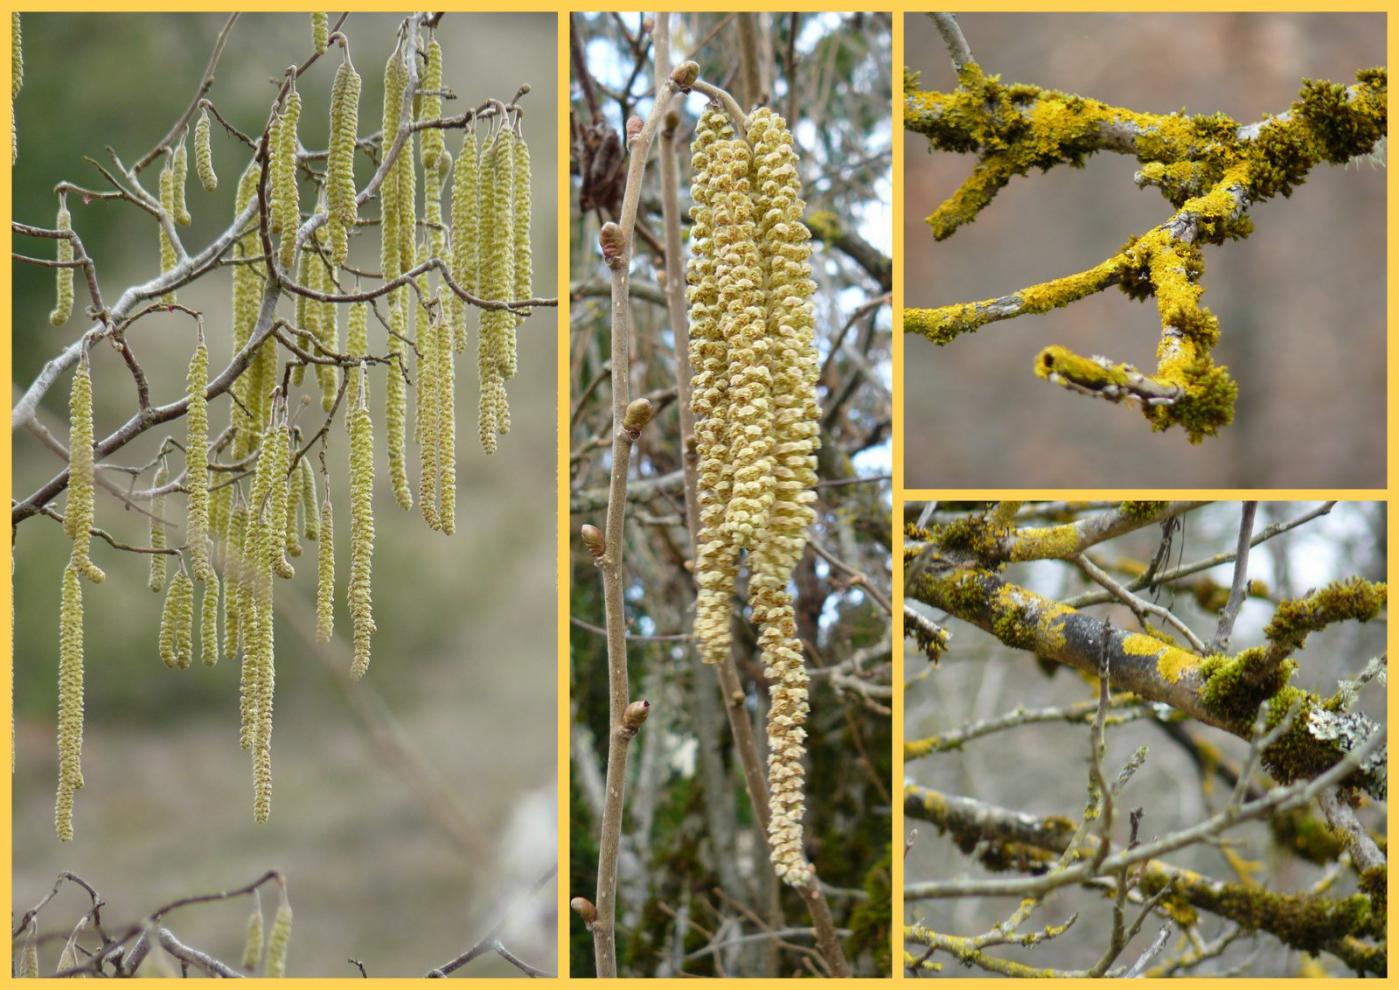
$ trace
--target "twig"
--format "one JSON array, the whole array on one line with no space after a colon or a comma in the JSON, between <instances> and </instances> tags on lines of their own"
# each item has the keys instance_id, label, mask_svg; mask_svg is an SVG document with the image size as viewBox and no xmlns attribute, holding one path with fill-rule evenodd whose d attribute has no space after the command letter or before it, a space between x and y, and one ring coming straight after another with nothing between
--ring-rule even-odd
<instances>
[{"instance_id":1,"label":"twig","mask_svg":"<svg viewBox=\"0 0 1399 990\"><path fill-rule=\"evenodd\" d=\"M1220 616L1217 628L1208 652L1212 654L1223 653L1228 649L1237 616L1247 596L1248 576L1248 561L1253 527L1257 509L1257 501L1245 501L1243 505L1235 561L1233 580L1228 600Z\"/></svg>"}]
</instances>

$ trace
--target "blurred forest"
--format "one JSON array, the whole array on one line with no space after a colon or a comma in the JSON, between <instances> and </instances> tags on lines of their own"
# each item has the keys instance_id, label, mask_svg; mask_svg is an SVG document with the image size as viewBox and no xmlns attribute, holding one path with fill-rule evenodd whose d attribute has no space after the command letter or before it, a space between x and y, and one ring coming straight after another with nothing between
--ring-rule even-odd
<instances>
[{"instance_id":1,"label":"blurred forest","mask_svg":"<svg viewBox=\"0 0 1399 990\"><path fill-rule=\"evenodd\" d=\"M238 663L168 671L155 650L162 599L145 588L147 560L93 540L93 552L109 579L87 593L87 784L77 799L77 839L62 847L54 837L55 685L60 574L69 543L58 523L36 516L17 528L14 560L16 759L13 798L13 897L17 911L31 907L66 869L93 883L107 899L106 922L125 924L171 899L239 886L275 867L285 872L296 916L288 975L356 976L346 957L362 959L372 977L421 975L467 949L517 899L504 937L515 951L550 970L557 965L553 884L529 898L523 894L556 860L556 638L550 606L554 592L555 310L539 309L522 326L513 431L490 459L475 446L475 373L461 370L457 534L444 539L395 505L378 442L375 663L364 682L349 684L349 617L338 594L337 638L325 648L314 646L315 549L280 593L275 806L269 825L253 825L247 756L238 747ZM60 178L103 189L84 155L104 162L107 145L129 163L159 141L189 103L226 15L24 15L25 85L16 103L19 155L14 171L14 219L49 228ZM530 84L524 127L533 155L535 285L550 296L556 283L556 18L552 15L447 14L438 27L453 112ZM223 115L245 132L261 131L284 67L306 59L312 40L306 14L243 14L230 35L211 95ZM123 203L86 203L70 194L73 223L94 258L109 306L124 288L158 273L157 232L148 215ZM16 398L46 361L86 329L87 289L78 275L74 319L58 330L47 324L55 293L52 270L13 265L13 387ZM181 396L192 345L190 319L175 313L145 318L130 335L159 404ZM213 156L219 188L206 194L190 172L188 244L201 246L228 224L248 150L213 123ZM344 23L363 82L359 133L378 131L384 67L403 17L354 13ZM247 900L184 910L172 922L181 938L223 958L239 957ZM104 436L136 408L130 376L111 346L92 349L97 436ZM229 272L223 267L180 291L180 302L205 313L214 370L229 360ZM301 78L303 145L326 147L329 90L340 57L334 52ZM65 465L28 433L14 435L13 493L23 498ZM146 544L146 520L99 491L96 524L135 546ZM145 463L166 435L184 436L183 420L152 430L120 453L122 463ZM39 420L67 440L67 375L44 400ZM70 924L88 905L79 892L67 889L41 916L42 926ZM348 572L349 502L338 497L335 523L340 584ZM353 241L350 265L378 270L377 226ZM343 494L347 450L338 416L328 459ZM461 971L468 976L513 976L520 972L492 954ZM382 372L375 370L373 417L382 429ZM210 403L215 433L228 419L229 399ZM23 250L52 257L52 240L23 244ZM370 162L358 157L358 185L369 181ZM170 516L183 518L183 499L174 498Z\"/></svg>"},{"instance_id":2,"label":"blurred forest","mask_svg":"<svg viewBox=\"0 0 1399 990\"><path fill-rule=\"evenodd\" d=\"M890 253L890 22L887 14L672 15L672 63L695 59L703 78L730 89L745 109L765 100L787 119L796 138L807 220L813 231L817 347L824 365L818 393L823 412L816 526L795 577L797 622L812 676L806 819L807 845L856 976L889 973L891 686L889 590L891 426ZM702 665L690 643L694 595L681 468L673 338L664 302L659 181L653 160L643 187L631 286L634 321L631 396L648 396L659 411L634 448L624 553L632 697L651 701L650 717L632 745L618 887L618 970L624 976L812 974L811 927L801 899L771 873L766 837L752 813L713 670ZM633 114L646 116L652 103L651 39L640 16L598 14L573 17L573 200L570 351L572 536L585 522L602 527L610 459L608 274L597 247L599 225L616 217L623 176L599 168ZM575 538L572 542L570 893L594 896L608 725L608 682L599 568ZM756 738L763 744L767 692L753 627L741 616L734 652ZM682 217L688 222L691 135L706 100L695 92L684 102L678 132ZM572 919L571 974L594 974L593 940L576 916ZM740 20L754 27L757 93L745 91Z\"/></svg>"},{"instance_id":3,"label":"blurred forest","mask_svg":"<svg viewBox=\"0 0 1399 990\"><path fill-rule=\"evenodd\" d=\"M913 639L907 640L906 765L906 923L949 935L970 936L989 931L1012 914L1017 896L908 896L919 884L1044 876L1050 866L1033 847L977 840L977 829L945 830L915 806L935 792L950 806L963 797L1071 829L1083 814L1089 781L1090 726L1099 698L1096 677L1008 646L986 631L910 598L912 614L943 624L951 637L938 664L927 663ZM1112 849L1120 852L1138 832L1129 815L1141 810L1139 841L1148 843L1204 821L1227 806L1250 745L1242 738L1202 723L1165 704L1144 704L1128 695L1108 713L1103 771L1112 782L1141 746L1145 759L1117 797ZM1384 503L1261 502L1252 526L1254 540L1280 526L1302 522L1254 546L1247 560L1248 591L1234 626L1229 653L1266 643L1265 628L1282 602L1352 576L1383 582L1386 574L1388 519ZM1339 901L1356 893L1359 873L1314 799L1298 810L1253 820L1161 856L1159 862L1198 873L1204 882L1239 884L1253 891L1323 895ZM1222 894L1213 908L1168 898L1158 905L1117 962L1131 967L1167 928L1169 933L1143 967L1144 975L1282 977L1353 974L1330 950L1312 957L1223 916L1238 905ZM987 956L1061 971L1091 968L1108 946L1114 904L1108 877L1089 884L1063 886L1048 894L1019 929L1022 936L1078 918L1069 930L1035 945L989 942ZM1162 524L1152 523L1096 545L1082 555L1125 584L1159 554L1159 574L1237 550L1241 519L1240 502L1223 502L1182 513L1164 545ZM1297 653L1293 684L1327 699L1373 664L1353 710L1386 727L1384 613L1375 622L1338 622L1313 634ZM1235 565L1225 562L1134 593L1144 602L1169 610L1205 641L1211 640L1231 587ZM1070 558L1008 564L1005 579L1059 603L1095 592L1108 602L1080 609L1131 633L1144 630L1131 609L1108 593ZM1088 518L1115 509L1115 504L1025 503L1016 524L1025 527ZM983 511L985 504L942 502L926 517L927 504L908 503L906 522L942 523ZM943 963L942 976L997 976L910 939L912 957ZM1357 816L1384 849L1387 818L1385 804L1361 796ZM1179 630L1151 614L1152 636L1169 636L1189 650ZM1147 902L1148 884L1141 876L1127 911L1130 922ZM1275 785L1260 768L1248 780L1250 798ZM1027 717L1027 713L1079 707L1079 717ZM1318 915L1299 914L1295 938L1318 924ZM1008 849L1008 857L996 864L994 849ZM958 732L980 725L955 745ZM1114 697L1125 691L1109 678Z\"/></svg>"},{"instance_id":4,"label":"blurred forest","mask_svg":"<svg viewBox=\"0 0 1399 990\"><path fill-rule=\"evenodd\" d=\"M1344 168L1322 164L1288 200L1270 200L1251 211L1257 228L1247 240L1205 249L1204 303L1218 316L1223 337L1214 354L1240 384L1235 423L1195 447L1178 430L1152 434L1134 407L1117 408L1042 382L1032 375L1035 355L1050 343L1151 368L1160 325L1154 304L1134 304L1114 289L1062 309L996 324L942 347L909 336L905 353L907 482L910 487L1377 487L1385 479L1385 170L1366 164ZM1385 63L1384 14L982 14L958 17L972 51L984 69L1006 80L1060 89L1140 111L1224 112L1244 123L1286 110L1306 77L1352 83L1356 70ZM996 296L1099 264L1128 238L1164 220L1171 209L1156 190L1133 185L1135 162L1118 155L1092 155L1082 170L1063 167L1014 179L972 223L941 244L933 240L924 218L968 176L973 156L930 153L922 136L909 133L905 151L906 305L938 306ZM922 73L921 88L946 91L957 85L953 67L929 17L907 15L906 64Z\"/></svg>"}]
</instances>

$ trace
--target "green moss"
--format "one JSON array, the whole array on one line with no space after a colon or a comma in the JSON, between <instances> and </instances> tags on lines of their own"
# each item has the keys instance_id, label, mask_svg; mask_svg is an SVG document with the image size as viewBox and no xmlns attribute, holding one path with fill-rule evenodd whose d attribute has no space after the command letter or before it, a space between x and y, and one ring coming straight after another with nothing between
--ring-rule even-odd
<instances>
[{"instance_id":1,"label":"green moss","mask_svg":"<svg viewBox=\"0 0 1399 990\"><path fill-rule=\"evenodd\" d=\"M1231 658L1214 654L1201 662L1200 671L1204 681L1199 695L1206 709L1235 731L1247 736L1263 702L1276 697L1285 688L1296 665L1290 661L1275 663L1269 659L1265 650L1255 647L1243 651Z\"/></svg>"},{"instance_id":2,"label":"green moss","mask_svg":"<svg viewBox=\"0 0 1399 990\"><path fill-rule=\"evenodd\" d=\"M1057 526L1025 528L1015 531L1009 547L1010 561L1025 561L1063 558L1077 552L1079 536L1077 528L1072 524L1062 524Z\"/></svg>"},{"instance_id":3,"label":"green moss","mask_svg":"<svg viewBox=\"0 0 1399 990\"><path fill-rule=\"evenodd\" d=\"M1361 890L1370 900L1373 917L1372 932L1376 937L1383 937L1386 931L1387 913L1387 866L1375 866L1362 871L1358 883Z\"/></svg>"},{"instance_id":4,"label":"green moss","mask_svg":"<svg viewBox=\"0 0 1399 990\"><path fill-rule=\"evenodd\" d=\"M1357 577L1331 583L1321 589L1301 598L1284 601L1278 607L1264 631L1275 653L1291 653L1301 648L1308 634L1340 621L1351 620L1365 622L1377 617L1387 606L1387 585L1382 582L1373 582Z\"/></svg>"},{"instance_id":5,"label":"green moss","mask_svg":"<svg viewBox=\"0 0 1399 990\"><path fill-rule=\"evenodd\" d=\"M1329 826L1325 821L1311 814L1304 807L1272 816L1269 821L1269 827L1275 842L1308 862L1319 865L1325 865L1335 861L1345 849L1345 842Z\"/></svg>"},{"instance_id":6,"label":"green moss","mask_svg":"<svg viewBox=\"0 0 1399 990\"><path fill-rule=\"evenodd\" d=\"M875 959L875 973L889 973L892 966L891 940L892 910L892 850L887 848L885 854L867 871L862 887L867 897L851 911L849 924L851 934L846 947L849 955L856 958L868 952Z\"/></svg>"},{"instance_id":7,"label":"green moss","mask_svg":"<svg viewBox=\"0 0 1399 990\"><path fill-rule=\"evenodd\" d=\"M1164 501L1141 500L1137 501L1122 501L1117 509L1124 517L1136 522L1148 522L1156 520L1170 503ZM1146 565L1142 565L1138 573L1144 573Z\"/></svg>"}]
</instances>

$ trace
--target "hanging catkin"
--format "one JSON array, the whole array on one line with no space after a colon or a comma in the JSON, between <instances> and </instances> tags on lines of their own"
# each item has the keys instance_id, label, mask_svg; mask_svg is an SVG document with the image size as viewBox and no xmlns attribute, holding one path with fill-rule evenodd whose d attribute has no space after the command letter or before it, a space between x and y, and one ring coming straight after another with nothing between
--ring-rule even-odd
<instances>
[{"instance_id":1,"label":"hanging catkin","mask_svg":"<svg viewBox=\"0 0 1399 990\"><path fill-rule=\"evenodd\" d=\"M277 909L268 938L265 976L272 978L285 978L287 956L292 923L292 911L284 893Z\"/></svg>"},{"instance_id":2,"label":"hanging catkin","mask_svg":"<svg viewBox=\"0 0 1399 990\"><path fill-rule=\"evenodd\" d=\"M187 393L188 399L186 457L187 519L186 534L194 578L206 582L213 574L209 554L209 494L207 389L208 385L209 355L201 326L197 333L196 347L187 372Z\"/></svg>"},{"instance_id":3,"label":"hanging catkin","mask_svg":"<svg viewBox=\"0 0 1399 990\"><path fill-rule=\"evenodd\" d=\"M89 356L83 348L71 385L69 406L70 420L69 454L70 458L68 496L64 524L65 530L72 542L71 563L83 577L94 584L105 580L105 574L90 558L91 530L94 522L95 506L93 398Z\"/></svg>"},{"instance_id":4,"label":"hanging catkin","mask_svg":"<svg viewBox=\"0 0 1399 990\"><path fill-rule=\"evenodd\" d=\"M327 49L329 32L328 23L328 14L321 12L312 12L311 20L313 47L316 55L324 55Z\"/></svg>"},{"instance_id":5,"label":"hanging catkin","mask_svg":"<svg viewBox=\"0 0 1399 990\"><path fill-rule=\"evenodd\" d=\"M240 622L244 608L246 586L243 575L246 560L244 543L248 526L248 510L240 496L230 513L225 555L223 619L224 638L223 653L228 658L235 658L239 653Z\"/></svg>"},{"instance_id":6,"label":"hanging catkin","mask_svg":"<svg viewBox=\"0 0 1399 990\"><path fill-rule=\"evenodd\" d=\"M256 968L262 956L263 942L263 916L260 906L255 906L249 915L245 930L245 942L241 961L242 969L251 972Z\"/></svg>"},{"instance_id":7,"label":"hanging catkin","mask_svg":"<svg viewBox=\"0 0 1399 990\"><path fill-rule=\"evenodd\" d=\"M169 476L165 458L161 456L151 483L156 494L151 499L149 522L149 545L152 549L163 550L167 548L167 536L164 518L167 498L162 489L168 484ZM163 553L154 553L149 555L148 586L152 592L159 593L164 589L167 576L167 555Z\"/></svg>"},{"instance_id":8,"label":"hanging catkin","mask_svg":"<svg viewBox=\"0 0 1399 990\"><path fill-rule=\"evenodd\" d=\"M483 240L480 249L481 292L484 299L498 301L509 299L513 281L512 220L510 210L512 171L509 139L498 131L483 153L480 185ZM508 408L505 395L503 370L506 335L514 324L514 316L508 310L490 309L483 311L478 339L479 433L484 452L491 454L497 450L497 436L508 430Z\"/></svg>"},{"instance_id":9,"label":"hanging catkin","mask_svg":"<svg viewBox=\"0 0 1399 990\"><path fill-rule=\"evenodd\" d=\"M39 974L39 962L37 946L37 926L32 917L25 929L25 934L17 969L17 977L22 978L37 978ZM15 15L17 23L18 15Z\"/></svg>"},{"instance_id":10,"label":"hanging catkin","mask_svg":"<svg viewBox=\"0 0 1399 990\"><path fill-rule=\"evenodd\" d=\"M384 178L379 191L381 218L381 273L384 281L391 281L401 273L399 258L399 228L403 220L399 196L398 173L401 163L401 156L393 162ZM395 144L402 119L402 113L408 76L400 43L390 55L385 68L382 127L382 153L387 156ZM405 147L411 142L405 140Z\"/></svg>"},{"instance_id":11,"label":"hanging catkin","mask_svg":"<svg viewBox=\"0 0 1399 990\"><path fill-rule=\"evenodd\" d=\"M692 256L688 272L691 333L692 407L697 416L701 520L697 567L700 589L695 630L705 660L722 660L729 651L731 607L740 552L746 552L750 575L748 593L770 690L768 725L770 822L769 843L774 870L788 885L806 886L814 876L803 850L805 723L809 711L806 673L789 588L792 572L805 547L808 528L814 520L815 453L819 437L810 249L793 140L781 117L763 107L749 115L747 140L731 139L732 127L712 107L700 121L692 151Z\"/></svg>"},{"instance_id":12,"label":"hanging catkin","mask_svg":"<svg viewBox=\"0 0 1399 990\"><path fill-rule=\"evenodd\" d=\"M297 487L304 524L303 535L308 541L317 541L320 535L321 517L317 495L314 469L312 467L309 455L303 455L298 463L299 478Z\"/></svg>"},{"instance_id":13,"label":"hanging catkin","mask_svg":"<svg viewBox=\"0 0 1399 990\"><path fill-rule=\"evenodd\" d=\"M160 657L167 667L174 669L188 669L192 658L193 585L187 572L181 567L176 572L169 585L163 610L158 639Z\"/></svg>"},{"instance_id":14,"label":"hanging catkin","mask_svg":"<svg viewBox=\"0 0 1399 990\"><path fill-rule=\"evenodd\" d=\"M265 341L257 350L247 369L234 383L235 402L232 416L236 432L233 455L235 460L245 459L255 447L265 419L266 396L262 393L263 365L270 361L275 365L275 342ZM240 352L250 339L258 318L264 276L255 263L236 263L232 269L232 344L234 353ZM261 171L254 160L240 177L235 200L235 216L240 215L257 196ZM251 258L261 254L257 230L252 228L235 243L236 258Z\"/></svg>"},{"instance_id":15,"label":"hanging catkin","mask_svg":"<svg viewBox=\"0 0 1399 990\"><path fill-rule=\"evenodd\" d=\"M732 488L732 466L724 454L727 450L728 376L719 294L714 206L719 172L715 146L730 139L733 130L725 114L711 106L700 116L692 146L691 254L687 268L692 378L692 407L698 421L695 430L698 457L700 517L696 565L698 589L695 631L703 661L716 664L728 656L730 645L731 602L736 582L737 551L722 531L724 513Z\"/></svg>"},{"instance_id":16,"label":"hanging catkin","mask_svg":"<svg viewBox=\"0 0 1399 990\"><path fill-rule=\"evenodd\" d=\"M15 103L23 84L24 71L21 16L19 12L12 12L12 166L17 160L18 145L17 132L17 120L15 110Z\"/></svg>"},{"instance_id":17,"label":"hanging catkin","mask_svg":"<svg viewBox=\"0 0 1399 990\"><path fill-rule=\"evenodd\" d=\"M218 182L212 161L211 134L211 126L207 109L203 109L197 121L194 133L196 174L205 192L211 192L216 190Z\"/></svg>"},{"instance_id":18,"label":"hanging catkin","mask_svg":"<svg viewBox=\"0 0 1399 990\"><path fill-rule=\"evenodd\" d=\"M171 165L168 161L159 174L159 200L162 213L159 223L159 246L161 275L167 275L177 266L177 255L174 242L167 231L166 220L172 223L176 222L175 186L175 175ZM173 290L163 294L162 301L165 305L175 305L176 295Z\"/></svg>"},{"instance_id":19,"label":"hanging catkin","mask_svg":"<svg viewBox=\"0 0 1399 990\"><path fill-rule=\"evenodd\" d=\"M316 639L317 643L328 643L332 639L334 620L334 587L335 575L332 508L328 484L326 494L320 509L320 538L318 542L317 601L317 618Z\"/></svg>"},{"instance_id":20,"label":"hanging catkin","mask_svg":"<svg viewBox=\"0 0 1399 990\"><path fill-rule=\"evenodd\" d=\"M56 304L49 316L49 323L54 326L60 326L67 322L71 316L74 300L74 269L70 267L61 267L56 269ZM60 231L71 231L71 216L67 207L66 193L60 193L56 222L56 229ZM61 263L71 263L75 255L73 241L67 237L62 237L57 240L56 253L56 260Z\"/></svg>"},{"instance_id":21,"label":"hanging catkin","mask_svg":"<svg viewBox=\"0 0 1399 990\"><path fill-rule=\"evenodd\" d=\"M474 295L480 295L478 245L480 233L479 151L473 118L466 126L453 177L451 200L452 252L451 269L452 279L465 291ZM453 347L457 354L466 350L468 333L467 321L468 305L453 293L451 304Z\"/></svg>"},{"instance_id":22,"label":"hanging catkin","mask_svg":"<svg viewBox=\"0 0 1399 990\"><path fill-rule=\"evenodd\" d=\"M421 121L437 120L441 117L443 80L443 53L439 43L435 38L428 44L426 64L421 82L421 97L417 117ZM425 173L430 175L438 171L440 159L445 152L445 134L441 128L427 128L420 132L421 158Z\"/></svg>"},{"instance_id":23,"label":"hanging catkin","mask_svg":"<svg viewBox=\"0 0 1399 990\"><path fill-rule=\"evenodd\" d=\"M417 384L417 403L415 413L415 439L420 449L419 505L424 521L434 530L442 528L438 507L438 485L440 478L439 449L437 441L442 422L440 364L437 353L439 342L436 322L430 319L419 301L417 347L418 361ZM419 276L418 281L418 300L423 299L427 289L427 276Z\"/></svg>"},{"instance_id":24,"label":"hanging catkin","mask_svg":"<svg viewBox=\"0 0 1399 990\"><path fill-rule=\"evenodd\" d=\"M299 193L296 174L299 118L302 100L299 93L294 88L288 95L275 130L275 146L271 152L270 188L269 193L272 224L280 234L278 260L282 269L289 269L293 263L296 245L296 236L300 221Z\"/></svg>"},{"instance_id":25,"label":"hanging catkin","mask_svg":"<svg viewBox=\"0 0 1399 990\"><path fill-rule=\"evenodd\" d=\"M254 488L253 511L263 517L257 528L254 615L256 627L256 654L254 670L251 745L254 776L254 818L257 823L265 823L270 816L271 796L271 767L270 742L273 725L273 705L275 688L274 576L287 566L282 555L289 503L287 477L290 461L289 435L286 425L274 419L263 441ZM257 498L261 486L264 498Z\"/></svg>"},{"instance_id":26,"label":"hanging catkin","mask_svg":"<svg viewBox=\"0 0 1399 990\"><path fill-rule=\"evenodd\" d=\"M399 253L398 270L400 274L411 269L415 262L417 237L416 188L416 160L415 145L410 136L403 143L394 171L397 181L397 206L400 214L396 230ZM405 90L407 85L407 68L405 68Z\"/></svg>"},{"instance_id":27,"label":"hanging catkin","mask_svg":"<svg viewBox=\"0 0 1399 990\"><path fill-rule=\"evenodd\" d=\"M513 132L513 197L511 210L513 225L513 300L523 300L532 296L531 196L531 171L529 150L519 129ZM516 328L530 312L527 308L516 314L508 335L507 378L513 378L517 370Z\"/></svg>"},{"instance_id":28,"label":"hanging catkin","mask_svg":"<svg viewBox=\"0 0 1399 990\"><path fill-rule=\"evenodd\" d=\"M326 181L327 199L329 212L328 229L332 262L336 269L343 265L348 255L348 238L358 219L354 173L354 157L357 140L359 104L362 82L350 59L347 47L344 59L337 71L332 90Z\"/></svg>"},{"instance_id":29,"label":"hanging catkin","mask_svg":"<svg viewBox=\"0 0 1399 990\"><path fill-rule=\"evenodd\" d=\"M372 501L374 480L372 423L368 409L365 383L368 379L365 374L348 418L350 444L351 562L348 596L353 628L353 656L351 675L357 680L366 673L370 662L371 638L375 630L372 612L372 558L375 534ZM398 374L398 370L389 368L390 381Z\"/></svg>"},{"instance_id":30,"label":"hanging catkin","mask_svg":"<svg viewBox=\"0 0 1399 990\"><path fill-rule=\"evenodd\" d=\"M200 624L201 658L204 666L216 666L220 658L220 645L218 625L220 592L220 583L216 574L211 570L205 581L201 603Z\"/></svg>"},{"instance_id":31,"label":"hanging catkin","mask_svg":"<svg viewBox=\"0 0 1399 990\"><path fill-rule=\"evenodd\" d=\"M192 222L192 217L188 211L186 194L188 167L188 155L185 136L182 135L173 153L172 169L173 173L173 210L175 222L182 226L189 226Z\"/></svg>"},{"instance_id":32,"label":"hanging catkin","mask_svg":"<svg viewBox=\"0 0 1399 990\"><path fill-rule=\"evenodd\" d=\"M437 447L436 456L440 477L438 486L439 516L442 532L450 536L455 530L456 469L455 363L452 330L448 321L448 302L453 295L446 286L439 288L439 303L434 321L438 413L438 428L434 439Z\"/></svg>"},{"instance_id":33,"label":"hanging catkin","mask_svg":"<svg viewBox=\"0 0 1399 990\"><path fill-rule=\"evenodd\" d=\"M55 812L55 823L59 840L66 842L73 838L73 800L75 791L82 787L81 753L83 738L84 684L83 604L78 564L71 560L63 572L60 614L58 681L58 730L59 776Z\"/></svg>"},{"instance_id":34,"label":"hanging catkin","mask_svg":"<svg viewBox=\"0 0 1399 990\"><path fill-rule=\"evenodd\" d=\"M390 360L386 375L386 406L385 421L391 482L397 502L405 510L412 510L413 500L407 471L406 450L407 391L404 376L406 371L405 340L407 328L407 309L413 304L408 294L411 290L406 286L391 293L389 308L389 325L388 352Z\"/></svg>"}]
</instances>

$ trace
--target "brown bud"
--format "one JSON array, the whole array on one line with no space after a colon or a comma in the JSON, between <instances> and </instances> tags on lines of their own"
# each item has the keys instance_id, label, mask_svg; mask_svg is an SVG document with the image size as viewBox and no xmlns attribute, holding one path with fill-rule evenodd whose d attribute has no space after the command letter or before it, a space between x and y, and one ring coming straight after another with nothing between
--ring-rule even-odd
<instances>
[{"instance_id":1,"label":"brown bud","mask_svg":"<svg viewBox=\"0 0 1399 990\"><path fill-rule=\"evenodd\" d=\"M585 897L579 896L573 898L570 902L570 908L578 915L590 931L597 916L597 910L593 903Z\"/></svg>"},{"instance_id":2,"label":"brown bud","mask_svg":"<svg viewBox=\"0 0 1399 990\"><path fill-rule=\"evenodd\" d=\"M625 411L623 421L623 429L631 440L635 440L641 431L651 420L654 414L653 404L647 398L639 398L630 402Z\"/></svg>"},{"instance_id":3,"label":"brown bud","mask_svg":"<svg viewBox=\"0 0 1399 990\"><path fill-rule=\"evenodd\" d=\"M673 68L670 77L672 82L679 88L687 91L699 77L700 68L697 62L687 61Z\"/></svg>"},{"instance_id":4,"label":"brown bud","mask_svg":"<svg viewBox=\"0 0 1399 990\"><path fill-rule=\"evenodd\" d=\"M609 221L602 226L599 232L599 243L602 250L604 260L610 268L616 268L621 265L625 244L625 238L619 225L614 222Z\"/></svg>"},{"instance_id":5,"label":"brown bud","mask_svg":"<svg viewBox=\"0 0 1399 990\"><path fill-rule=\"evenodd\" d=\"M626 122L626 140L629 145L639 137L644 127L644 120L639 116L633 114Z\"/></svg>"},{"instance_id":6,"label":"brown bud","mask_svg":"<svg viewBox=\"0 0 1399 990\"><path fill-rule=\"evenodd\" d=\"M622 724L619 730L622 737L628 739L632 738L637 734L649 715L650 702L643 699L630 703L624 711L622 718Z\"/></svg>"},{"instance_id":7,"label":"brown bud","mask_svg":"<svg viewBox=\"0 0 1399 990\"><path fill-rule=\"evenodd\" d=\"M678 112L671 110L666 113L663 124L664 130L667 134L672 134L680 127L681 118Z\"/></svg>"},{"instance_id":8,"label":"brown bud","mask_svg":"<svg viewBox=\"0 0 1399 990\"><path fill-rule=\"evenodd\" d=\"M581 542L594 558L601 558L604 552L604 536L601 530L590 524L584 524L581 528L580 532Z\"/></svg>"}]
</instances>

